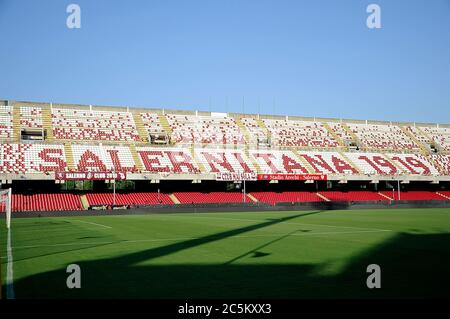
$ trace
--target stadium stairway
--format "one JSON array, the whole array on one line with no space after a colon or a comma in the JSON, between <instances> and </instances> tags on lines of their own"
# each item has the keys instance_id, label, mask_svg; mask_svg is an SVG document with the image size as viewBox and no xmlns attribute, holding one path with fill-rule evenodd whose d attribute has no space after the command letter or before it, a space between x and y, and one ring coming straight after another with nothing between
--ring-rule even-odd
<instances>
[{"instance_id":1,"label":"stadium stairway","mask_svg":"<svg viewBox=\"0 0 450 319\"><path fill-rule=\"evenodd\" d=\"M429 151L412 133L403 126L400 126L400 128L404 134L405 134L419 146L420 151L422 154L423 155L427 156L431 153Z\"/></svg>"},{"instance_id":2,"label":"stadium stairway","mask_svg":"<svg viewBox=\"0 0 450 319\"><path fill-rule=\"evenodd\" d=\"M340 151L338 151L339 154L349 163L350 163L351 166L356 169L359 174L363 174L358 166L356 165L355 164L350 158L346 156L344 152Z\"/></svg>"},{"instance_id":3,"label":"stadium stairway","mask_svg":"<svg viewBox=\"0 0 450 319\"><path fill-rule=\"evenodd\" d=\"M345 148L347 148L346 147L343 141L329 125L325 122L321 122L321 123L332 136L338 143L340 147Z\"/></svg>"},{"instance_id":4,"label":"stadium stairway","mask_svg":"<svg viewBox=\"0 0 450 319\"><path fill-rule=\"evenodd\" d=\"M270 140L270 135L271 135L268 129L263 120L259 119L256 119L256 122L258 126L262 129L269 140Z\"/></svg>"},{"instance_id":5,"label":"stadium stairway","mask_svg":"<svg viewBox=\"0 0 450 319\"><path fill-rule=\"evenodd\" d=\"M172 133L172 129L165 115L163 114L164 115L159 115L158 118L164 131L171 137L173 132Z\"/></svg>"},{"instance_id":6,"label":"stadium stairway","mask_svg":"<svg viewBox=\"0 0 450 319\"><path fill-rule=\"evenodd\" d=\"M430 141L433 141L433 139L428 133L421 129L421 127L417 126L416 125L417 130Z\"/></svg>"},{"instance_id":7,"label":"stadium stairway","mask_svg":"<svg viewBox=\"0 0 450 319\"><path fill-rule=\"evenodd\" d=\"M202 172L206 173L208 172L202 162L200 161L195 152L194 146L192 143L190 146L190 153L192 158L195 162L197 166L200 170Z\"/></svg>"},{"instance_id":8,"label":"stadium stairway","mask_svg":"<svg viewBox=\"0 0 450 319\"><path fill-rule=\"evenodd\" d=\"M131 153L133 159L135 163L136 168L141 172L144 171L144 167L137 153L136 149L135 144L130 144L129 147L129 149Z\"/></svg>"},{"instance_id":9,"label":"stadium stairway","mask_svg":"<svg viewBox=\"0 0 450 319\"><path fill-rule=\"evenodd\" d=\"M258 202L258 201L251 193L247 193L247 197L249 198L254 202Z\"/></svg>"},{"instance_id":10,"label":"stadium stairway","mask_svg":"<svg viewBox=\"0 0 450 319\"><path fill-rule=\"evenodd\" d=\"M248 130L245 125L244 125L239 117L236 117L235 120L236 124L239 128L243 135L247 145L252 145L252 147L254 143L253 143L250 135Z\"/></svg>"},{"instance_id":11,"label":"stadium stairway","mask_svg":"<svg viewBox=\"0 0 450 319\"><path fill-rule=\"evenodd\" d=\"M259 165L253 156L250 155L249 149L247 146L244 151L245 155L251 162L255 168L258 175L263 173Z\"/></svg>"},{"instance_id":12,"label":"stadium stairway","mask_svg":"<svg viewBox=\"0 0 450 319\"><path fill-rule=\"evenodd\" d=\"M321 194L318 192L315 194L324 200L324 201L329 202L330 202L330 199L329 199L325 196Z\"/></svg>"},{"instance_id":13,"label":"stadium stairway","mask_svg":"<svg viewBox=\"0 0 450 319\"><path fill-rule=\"evenodd\" d=\"M302 165L302 166L306 168L307 171L311 174L312 174L316 173L314 169L308 161L306 160L301 156L300 157L299 153L294 149L291 150L294 155L295 155L298 160Z\"/></svg>"},{"instance_id":14,"label":"stadium stairway","mask_svg":"<svg viewBox=\"0 0 450 319\"><path fill-rule=\"evenodd\" d=\"M380 153L379 155L384 158L387 162L391 163L399 172L404 173L405 173L405 169L404 169L395 161L391 159L384 153Z\"/></svg>"},{"instance_id":15,"label":"stadium stairway","mask_svg":"<svg viewBox=\"0 0 450 319\"><path fill-rule=\"evenodd\" d=\"M149 136L148 132L145 128L144 124L140 115L141 114L133 110L132 114L135 124L137 131L139 135L141 143L142 142L149 142Z\"/></svg>"},{"instance_id":16,"label":"stadium stairway","mask_svg":"<svg viewBox=\"0 0 450 319\"><path fill-rule=\"evenodd\" d=\"M42 121L43 127L46 132L47 135L47 139L51 141L54 140L53 130L52 119L51 110L51 106L43 106L42 109Z\"/></svg>"},{"instance_id":17,"label":"stadium stairway","mask_svg":"<svg viewBox=\"0 0 450 319\"><path fill-rule=\"evenodd\" d=\"M378 192L379 195L387 199L388 200L394 200L392 198L380 192Z\"/></svg>"},{"instance_id":18,"label":"stadium stairway","mask_svg":"<svg viewBox=\"0 0 450 319\"><path fill-rule=\"evenodd\" d=\"M73 153L72 149L71 144L67 143L64 143L64 149L67 165L70 171L71 170L76 170L73 158Z\"/></svg>"},{"instance_id":19,"label":"stadium stairway","mask_svg":"<svg viewBox=\"0 0 450 319\"><path fill-rule=\"evenodd\" d=\"M446 195L439 192L436 192L437 195L438 193L438 195L443 197L444 198L448 200L450 200L450 197Z\"/></svg>"},{"instance_id":20,"label":"stadium stairway","mask_svg":"<svg viewBox=\"0 0 450 319\"><path fill-rule=\"evenodd\" d=\"M343 122L341 122L341 125L346 132L352 137L354 143L361 148L361 143L360 141L353 131L349 128L347 124Z\"/></svg>"},{"instance_id":21,"label":"stadium stairway","mask_svg":"<svg viewBox=\"0 0 450 319\"><path fill-rule=\"evenodd\" d=\"M386 197L382 196L375 192L369 191L350 191L346 192L338 191L324 191L319 193L330 201L376 201L387 200Z\"/></svg>"},{"instance_id":22,"label":"stadium stairway","mask_svg":"<svg viewBox=\"0 0 450 319\"><path fill-rule=\"evenodd\" d=\"M81 195L80 198L80 200L83 210L88 210L89 208L89 203L86 195Z\"/></svg>"},{"instance_id":23,"label":"stadium stairway","mask_svg":"<svg viewBox=\"0 0 450 319\"><path fill-rule=\"evenodd\" d=\"M446 200L446 198L437 194L437 193L430 191L402 191L400 194L400 200ZM393 199L398 200L398 192L394 192L393 196L396 197ZM382 193L386 195L390 195L391 191L383 191Z\"/></svg>"},{"instance_id":24,"label":"stadium stairway","mask_svg":"<svg viewBox=\"0 0 450 319\"><path fill-rule=\"evenodd\" d=\"M21 135L21 120L20 107L16 105L17 106L13 106L12 114L13 116L12 121L13 119L13 136L14 140L20 143Z\"/></svg>"},{"instance_id":25,"label":"stadium stairway","mask_svg":"<svg viewBox=\"0 0 450 319\"><path fill-rule=\"evenodd\" d=\"M170 193L172 194L168 194L169 198L173 201L174 204L180 204L180 202L176 196L174 195L176 194Z\"/></svg>"}]
</instances>

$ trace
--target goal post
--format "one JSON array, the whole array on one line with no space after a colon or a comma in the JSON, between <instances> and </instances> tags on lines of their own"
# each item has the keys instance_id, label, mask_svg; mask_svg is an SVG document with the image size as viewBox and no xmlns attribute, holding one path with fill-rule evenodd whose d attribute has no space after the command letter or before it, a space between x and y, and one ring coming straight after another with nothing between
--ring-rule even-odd
<instances>
[{"instance_id":1,"label":"goal post","mask_svg":"<svg viewBox=\"0 0 450 319\"><path fill-rule=\"evenodd\" d=\"M6 225L7 229L9 229L11 225L11 216L12 196L12 189L11 188L4 190L0 190L0 211L4 210L6 217Z\"/></svg>"}]
</instances>

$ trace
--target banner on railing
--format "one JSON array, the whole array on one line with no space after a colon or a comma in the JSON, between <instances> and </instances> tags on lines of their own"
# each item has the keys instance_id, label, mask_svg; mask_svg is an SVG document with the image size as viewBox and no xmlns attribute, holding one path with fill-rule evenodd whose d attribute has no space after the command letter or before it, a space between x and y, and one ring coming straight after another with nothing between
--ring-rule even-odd
<instances>
[{"instance_id":1,"label":"banner on railing","mask_svg":"<svg viewBox=\"0 0 450 319\"><path fill-rule=\"evenodd\" d=\"M258 180L302 180L300 181L308 180L312 180L323 181L327 180L327 175L321 174L258 174L257 177Z\"/></svg>"},{"instance_id":2,"label":"banner on railing","mask_svg":"<svg viewBox=\"0 0 450 319\"><path fill-rule=\"evenodd\" d=\"M230 172L223 172L219 173L216 173L216 181L244 181L242 180L251 181L256 181L257 179L257 174L254 172L247 173L241 172L242 173Z\"/></svg>"},{"instance_id":3,"label":"banner on railing","mask_svg":"<svg viewBox=\"0 0 450 319\"><path fill-rule=\"evenodd\" d=\"M126 180L126 172L55 172L55 180Z\"/></svg>"}]
</instances>

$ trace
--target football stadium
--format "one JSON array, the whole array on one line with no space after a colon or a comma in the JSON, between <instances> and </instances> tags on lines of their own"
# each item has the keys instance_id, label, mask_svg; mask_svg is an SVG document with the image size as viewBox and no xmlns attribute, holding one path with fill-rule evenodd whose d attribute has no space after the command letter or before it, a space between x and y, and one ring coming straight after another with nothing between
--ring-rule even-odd
<instances>
[{"instance_id":1,"label":"football stadium","mask_svg":"<svg viewBox=\"0 0 450 319\"><path fill-rule=\"evenodd\" d=\"M364 1L229 0L151 1L88 0L58 1L0 0L0 71L0 310L6 305L34 311L36 307L68 300L69 305L58 317L77 308L73 302L98 299L115 301L139 299L145 304L144 314L153 316L159 308L167 317L173 315L204 317L247 315L273 316L290 306L296 315L307 313L302 305L319 298L313 308L314 314L328 308L333 311L345 302L392 299L450 299L450 45L450 7L448 1ZM19 307L30 298L34 307ZM376 308L372 304L358 315ZM137 312L133 304L126 313ZM103 304L97 310L113 309Z\"/></svg>"},{"instance_id":2,"label":"football stadium","mask_svg":"<svg viewBox=\"0 0 450 319\"><path fill-rule=\"evenodd\" d=\"M2 229L10 228L12 234L1 231L3 293L6 297L27 298L237 298L250 297L273 298L392 297L448 297L449 278L450 125L437 124L378 122L246 114L24 102L4 100L0 108L2 142L0 149L4 211L11 211L12 218L2 218ZM374 263L387 270L382 278L388 288L374 291L366 287L367 266ZM83 271L83 289L68 289L66 285L66 266L77 264ZM420 282L411 290L411 276Z\"/></svg>"}]
</instances>

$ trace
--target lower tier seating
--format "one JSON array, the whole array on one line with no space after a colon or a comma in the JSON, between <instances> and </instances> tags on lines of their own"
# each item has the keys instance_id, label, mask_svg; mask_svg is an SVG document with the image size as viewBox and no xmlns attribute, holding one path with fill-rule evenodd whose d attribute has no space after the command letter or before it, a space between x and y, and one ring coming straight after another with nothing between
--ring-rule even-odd
<instances>
[{"instance_id":1,"label":"lower tier seating","mask_svg":"<svg viewBox=\"0 0 450 319\"><path fill-rule=\"evenodd\" d=\"M439 191L438 193L442 195L443 195L444 198L449 199L450 199L450 191Z\"/></svg>"},{"instance_id":2,"label":"lower tier seating","mask_svg":"<svg viewBox=\"0 0 450 319\"><path fill-rule=\"evenodd\" d=\"M380 195L376 192L370 191L351 191L347 192L333 191L321 191L319 193L331 201L373 201L386 200L388 199Z\"/></svg>"},{"instance_id":3,"label":"lower tier seating","mask_svg":"<svg viewBox=\"0 0 450 319\"><path fill-rule=\"evenodd\" d=\"M297 191L273 192L268 191L264 192L251 192L244 198L247 203L253 202L253 198L260 202L272 204L284 202L288 203L293 202L319 202L327 200L334 201L385 201L391 198L398 200L398 195L397 191L383 191L379 193L375 191L350 191L346 192L336 191L323 191L317 192ZM30 195L16 194L12 194L12 212L37 211L57 211L82 210L81 200L79 195L71 194L34 194ZM240 192L211 192L207 193L197 192L176 192L172 194L178 199L181 204L226 203L238 203L243 202L243 194ZM131 193L116 193L116 205L143 205L166 204L175 204L167 193L147 192L133 192ZM400 200L450 200L450 191L401 191ZM90 193L86 195L89 205L113 205L113 193ZM0 213L5 211L4 205L0 205Z\"/></svg>"},{"instance_id":4,"label":"lower tier seating","mask_svg":"<svg viewBox=\"0 0 450 319\"><path fill-rule=\"evenodd\" d=\"M445 200L447 199L439 195L434 192L430 191L401 191L400 194L400 199L403 200ZM393 191L384 191L380 193L382 193L387 196L391 198L394 197L394 201L399 199L398 193L397 191L391 192Z\"/></svg>"},{"instance_id":5,"label":"lower tier seating","mask_svg":"<svg viewBox=\"0 0 450 319\"><path fill-rule=\"evenodd\" d=\"M243 202L243 194L240 192L212 192L208 193L194 192L175 192L174 194L182 204L188 204L195 203L193 204L202 203L224 203ZM246 202L251 202L252 200L246 197Z\"/></svg>"},{"instance_id":6,"label":"lower tier seating","mask_svg":"<svg viewBox=\"0 0 450 319\"><path fill-rule=\"evenodd\" d=\"M163 193L158 194L157 192L145 192L143 193L116 193L116 205L140 205L163 204L173 204L173 202L167 194ZM95 193L93 194L86 194L89 205L113 205L113 193Z\"/></svg>"},{"instance_id":7,"label":"lower tier seating","mask_svg":"<svg viewBox=\"0 0 450 319\"><path fill-rule=\"evenodd\" d=\"M315 193L313 192L296 191L298 192L251 192L251 196L252 195L260 202L270 203L273 204L279 202L319 202L325 200L320 197Z\"/></svg>"},{"instance_id":8,"label":"lower tier seating","mask_svg":"<svg viewBox=\"0 0 450 319\"><path fill-rule=\"evenodd\" d=\"M12 211L16 212L21 211L58 211L77 210L81 210L81 203L79 195L69 194L36 194L28 195L16 194L12 194Z\"/></svg>"}]
</instances>

